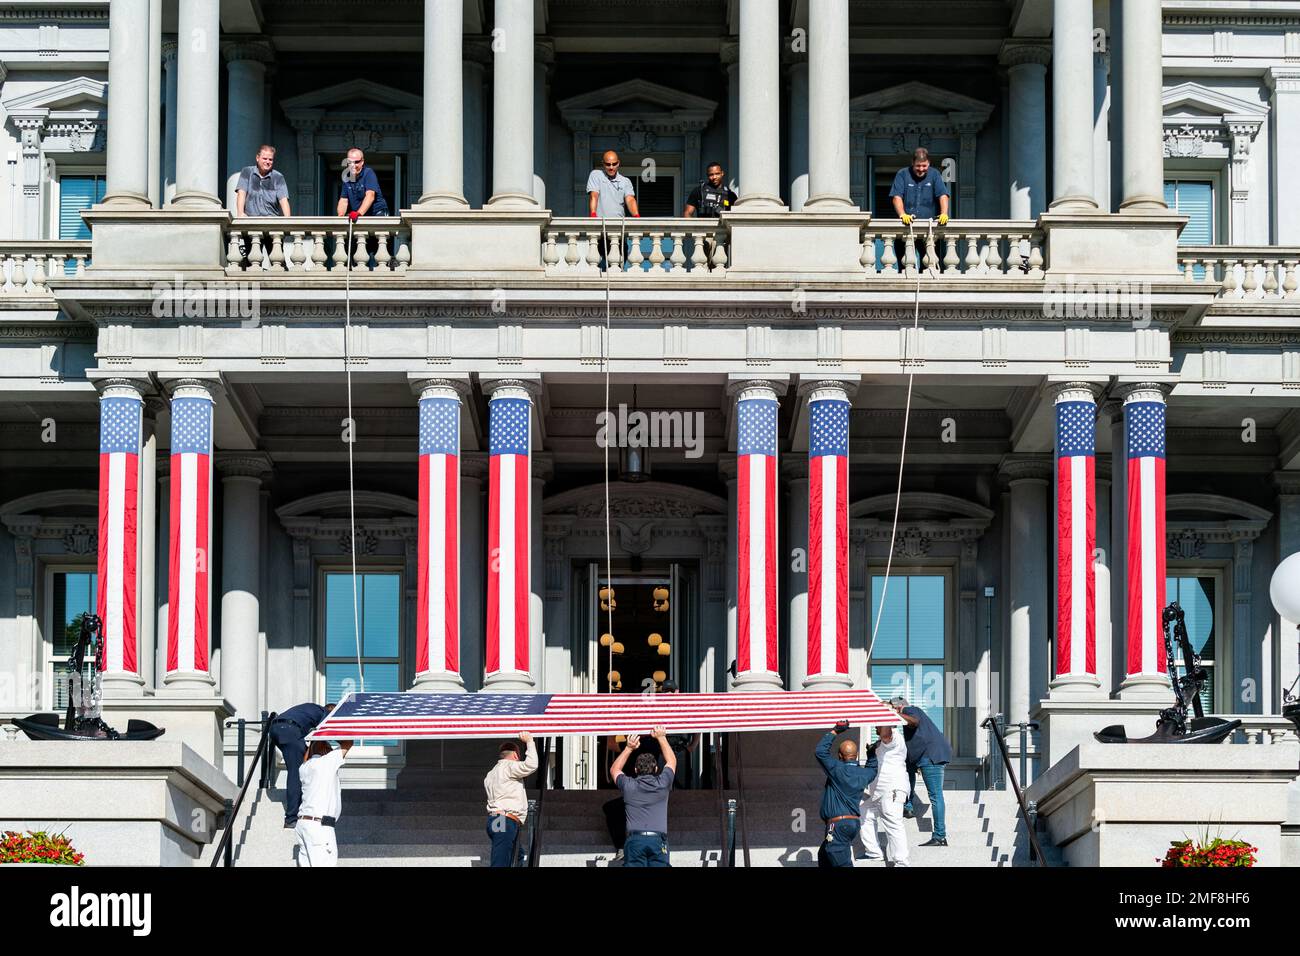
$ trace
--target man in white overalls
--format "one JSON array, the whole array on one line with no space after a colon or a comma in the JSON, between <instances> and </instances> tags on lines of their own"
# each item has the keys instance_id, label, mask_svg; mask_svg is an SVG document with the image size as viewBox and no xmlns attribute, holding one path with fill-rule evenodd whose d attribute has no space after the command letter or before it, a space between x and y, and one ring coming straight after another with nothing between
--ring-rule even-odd
<instances>
[{"instance_id":1,"label":"man in white overalls","mask_svg":"<svg viewBox=\"0 0 1300 956\"><path fill-rule=\"evenodd\" d=\"M339 741L339 749L332 749L327 741L316 741L312 743L300 772L302 788L302 800L295 828L299 850L297 861L298 867L331 867L337 864L336 822L341 813L341 785L339 774L345 757L352 746L352 741Z\"/></svg>"},{"instance_id":2,"label":"man in white overalls","mask_svg":"<svg viewBox=\"0 0 1300 956\"><path fill-rule=\"evenodd\" d=\"M861 836L867 859L882 859L881 852L876 830L877 820L883 827L887 836L888 859L895 867L909 867L909 852L904 825L903 808L909 792L909 784L906 766L906 745L903 735L890 726L876 727L878 739L873 746L878 768L878 772L861 804L862 819Z\"/></svg>"}]
</instances>

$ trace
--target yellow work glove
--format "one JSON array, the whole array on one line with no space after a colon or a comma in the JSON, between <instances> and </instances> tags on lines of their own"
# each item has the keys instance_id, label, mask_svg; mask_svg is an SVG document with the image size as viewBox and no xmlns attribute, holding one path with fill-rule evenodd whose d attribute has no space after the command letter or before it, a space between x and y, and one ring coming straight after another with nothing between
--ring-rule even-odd
<instances>
[{"instance_id":1,"label":"yellow work glove","mask_svg":"<svg viewBox=\"0 0 1300 956\"><path fill-rule=\"evenodd\" d=\"M947 214L943 212L938 218L938 224L941 226L945 226L948 224L949 218Z\"/></svg>"},{"instance_id":2,"label":"yellow work glove","mask_svg":"<svg viewBox=\"0 0 1300 956\"><path fill-rule=\"evenodd\" d=\"M903 213L900 218L903 224L906 225L911 225L914 219L914 216L909 214Z\"/></svg>"}]
</instances>

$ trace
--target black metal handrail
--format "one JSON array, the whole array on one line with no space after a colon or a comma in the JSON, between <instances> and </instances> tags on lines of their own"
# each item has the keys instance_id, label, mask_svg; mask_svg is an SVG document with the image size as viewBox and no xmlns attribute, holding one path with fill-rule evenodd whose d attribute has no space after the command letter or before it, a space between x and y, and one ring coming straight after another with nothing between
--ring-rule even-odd
<instances>
[{"instance_id":1,"label":"black metal handrail","mask_svg":"<svg viewBox=\"0 0 1300 956\"><path fill-rule=\"evenodd\" d=\"M1047 866L1036 833L1036 819L1032 818L1010 760L1009 753L1000 733L993 733L993 737L1001 754L1006 773L1018 803L1021 817L1025 824L1031 844L1031 858L1040 866ZM998 726L999 715L986 718L982 723L981 727Z\"/></svg>"},{"instance_id":2,"label":"black metal handrail","mask_svg":"<svg viewBox=\"0 0 1300 956\"><path fill-rule=\"evenodd\" d=\"M532 826L530 847L527 866L531 868L539 866L542 842L544 796L548 787L550 737L542 738L542 743L539 767L540 772L539 789L535 812L531 817Z\"/></svg>"},{"instance_id":3,"label":"black metal handrail","mask_svg":"<svg viewBox=\"0 0 1300 956\"><path fill-rule=\"evenodd\" d=\"M225 800L224 817L224 832L209 866L214 868L220 865L228 867L233 866L233 852L232 837L236 819L252 780L257 776L259 780L258 791L270 785L265 767L269 766L268 752L270 745L269 725L276 715L263 712L260 739L246 776L244 770L244 737L247 721L243 719L232 721L227 725L237 725L239 733L237 771L241 787L235 801ZM259 762L264 760L263 773L258 774Z\"/></svg>"}]
</instances>

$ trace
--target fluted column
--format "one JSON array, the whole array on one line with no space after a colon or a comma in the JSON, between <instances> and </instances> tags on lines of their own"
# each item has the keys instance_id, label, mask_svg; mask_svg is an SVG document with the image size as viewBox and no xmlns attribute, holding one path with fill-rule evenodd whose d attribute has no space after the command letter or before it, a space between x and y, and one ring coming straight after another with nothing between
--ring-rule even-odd
<instances>
[{"instance_id":1,"label":"fluted column","mask_svg":"<svg viewBox=\"0 0 1300 956\"><path fill-rule=\"evenodd\" d=\"M787 170L790 183L789 192L791 211L797 212L802 210L809 197L809 68L807 58L794 59L788 64L790 116L787 161Z\"/></svg>"},{"instance_id":2,"label":"fluted column","mask_svg":"<svg viewBox=\"0 0 1300 956\"><path fill-rule=\"evenodd\" d=\"M103 205L124 208L148 208L150 204L148 182L149 111L148 107L149 73L150 0L111 0L109 10L109 54L108 75L109 91L106 140L106 192Z\"/></svg>"},{"instance_id":3,"label":"fluted column","mask_svg":"<svg viewBox=\"0 0 1300 956\"><path fill-rule=\"evenodd\" d=\"M738 6L739 28L739 164L744 171L739 183L740 196L736 207L738 211L758 211L784 209L780 196L779 167L780 118L780 47L779 0L747 0Z\"/></svg>"},{"instance_id":4,"label":"fluted column","mask_svg":"<svg viewBox=\"0 0 1300 956\"><path fill-rule=\"evenodd\" d=\"M1051 57L1050 47L1046 43L1006 42L1000 53L998 61L1006 66L1009 82L1009 101L1010 185L1009 217L1014 220L1035 219L1046 207L1047 157L1046 73Z\"/></svg>"},{"instance_id":5,"label":"fluted column","mask_svg":"<svg viewBox=\"0 0 1300 956\"><path fill-rule=\"evenodd\" d=\"M263 479L271 473L271 466L267 456L257 453L236 453L222 456L216 466L222 478L222 570L220 675L222 696L234 706L235 716L255 719L258 713L260 679L261 493Z\"/></svg>"},{"instance_id":6,"label":"fluted column","mask_svg":"<svg viewBox=\"0 0 1300 956\"><path fill-rule=\"evenodd\" d=\"M178 43L173 35L165 39L162 45L162 62L164 73L164 105L162 155L162 186L161 201L165 204L171 202L175 195L176 183L176 152L178 89Z\"/></svg>"},{"instance_id":7,"label":"fluted column","mask_svg":"<svg viewBox=\"0 0 1300 956\"><path fill-rule=\"evenodd\" d=\"M149 131L147 180L150 203L155 207L160 206L161 152L162 60L162 0L150 0L148 57L149 61L148 92L148 127Z\"/></svg>"},{"instance_id":8,"label":"fluted column","mask_svg":"<svg viewBox=\"0 0 1300 956\"><path fill-rule=\"evenodd\" d=\"M728 38L720 45L720 61L726 74L728 143L727 150L727 175L729 183L735 181L738 186L742 172L740 166L740 91L739 68L739 41L734 38Z\"/></svg>"},{"instance_id":9,"label":"fluted column","mask_svg":"<svg viewBox=\"0 0 1300 956\"><path fill-rule=\"evenodd\" d=\"M539 206L547 207L546 178L549 161L549 75L555 64L555 45L553 39L540 37L536 40L534 52L534 85L533 92L534 114L534 162L533 194Z\"/></svg>"},{"instance_id":10,"label":"fluted column","mask_svg":"<svg viewBox=\"0 0 1300 956\"><path fill-rule=\"evenodd\" d=\"M220 207L217 143L214 132L219 126L220 47L219 0L187 0L179 5L178 38L179 48L177 144L177 186L174 205L184 208L211 209Z\"/></svg>"},{"instance_id":11,"label":"fluted column","mask_svg":"<svg viewBox=\"0 0 1300 956\"><path fill-rule=\"evenodd\" d=\"M224 175L226 208L235 211L235 193L239 176L243 168L254 163L258 147L268 139L265 111L265 94L267 66L274 59L269 42L256 38L242 38L221 44L226 63L228 84L227 107L227 144Z\"/></svg>"},{"instance_id":12,"label":"fluted column","mask_svg":"<svg viewBox=\"0 0 1300 956\"><path fill-rule=\"evenodd\" d=\"M460 209L468 206L465 196L464 169L463 5L461 0L424 0L423 99L423 194L419 200L420 207Z\"/></svg>"},{"instance_id":13,"label":"fluted column","mask_svg":"<svg viewBox=\"0 0 1300 956\"><path fill-rule=\"evenodd\" d=\"M1123 91L1122 123L1121 127L1123 159L1123 198L1120 204L1121 211L1138 212L1164 212L1167 208L1163 198L1163 108L1162 23L1161 4L1156 0L1126 0L1122 5L1122 57L1121 80Z\"/></svg>"},{"instance_id":14,"label":"fluted column","mask_svg":"<svg viewBox=\"0 0 1300 956\"><path fill-rule=\"evenodd\" d=\"M849 0L811 0L809 8L808 105L808 130L809 196L804 209L810 212L841 212L854 209L850 194L849 43Z\"/></svg>"},{"instance_id":15,"label":"fluted column","mask_svg":"<svg viewBox=\"0 0 1300 956\"><path fill-rule=\"evenodd\" d=\"M1011 458L1003 463L1000 474L1008 481L1010 504L1008 545L1010 550L1008 596L1010 605L1009 662L1009 723L1028 720L1034 703L1031 699L1033 683L1034 644L1046 645L1050 620L1048 605L1050 590L1048 582L1048 496L1051 466L1047 457Z\"/></svg>"},{"instance_id":16,"label":"fluted column","mask_svg":"<svg viewBox=\"0 0 1300 956\"><path fill-rule=\"evenodd\" d=\"M533 194L534 0L495 0L495 22L498 33L494 34L493 121L493 195L488 204L492 207L530 209L538 207Z\"/></svg>"},{"instance_id":17,"label":"fluted column","mask_svg":"<svg viewBox=\"0 0 1300 956\"><path fill-rule=\"evenodd\" d=\"M1053 93L1053 209L1060 211L1087 211L1096 209L1093 177L1092 4L1086 1L1071 3L1056 3L1053 8L1052 69Z\"/></svg>"},{"instance_id":18,"label":"fluted column","mask_svg":"<svg viewBox=\"0 0 1300 956\"><path fill-rule=\"evenodd\" d=\"M460 427L463 395L468 394L468 382L457 378L423 380L412 384L419 395L419 495L415 690L434 692L464 692L464 683L460 675L461 599L460 546Z\"/></svg>"}]
</instances>

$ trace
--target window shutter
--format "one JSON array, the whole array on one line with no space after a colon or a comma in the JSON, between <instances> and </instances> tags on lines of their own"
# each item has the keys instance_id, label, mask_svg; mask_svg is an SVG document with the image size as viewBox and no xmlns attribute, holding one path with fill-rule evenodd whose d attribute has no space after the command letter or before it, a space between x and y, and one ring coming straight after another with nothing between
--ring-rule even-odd
<instances>
[{"instance_id":1,"label":"window shutter","mask_svg":"<svg viewBox=\"0 0 1300 956\"><path fill-rule=\"evenodd\" d=\"M1166 183L1166 201L1173 209L1190 217L1190 221L1179 238L1179 245L1209 245L1213 243L1213 188L1211 183L1202 181L1198 182L1178 181L1173 183ZM1169 200L1171 190L1174 201Z\"/></svg>"},{"instance_id":2,"label":"window shutter","mask_svg":"<svg viewBox=\"0 0 1300 956\"><path fill-rule=\"evenodd\" d=\"M60 178L59 227L59 238L67 240L85 240L91 237L90 231L80 215L81 211L102 200L105 192L105 182L103 177L90 175L68 175Z\"/></svg>"}]
</instances>

